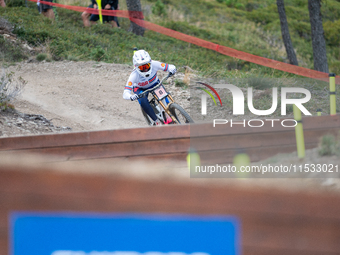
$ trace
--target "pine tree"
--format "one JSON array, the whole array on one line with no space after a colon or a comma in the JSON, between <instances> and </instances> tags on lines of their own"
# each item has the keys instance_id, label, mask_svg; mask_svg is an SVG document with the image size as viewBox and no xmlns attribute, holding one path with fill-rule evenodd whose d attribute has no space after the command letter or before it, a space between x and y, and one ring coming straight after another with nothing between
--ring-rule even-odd
<instances>
[{"instance_id":1,"label":"pine tree","mask_svg":"<svg viewBox=\"0 0 340 255\"><path fill-rule=\"evenodd\" d=\"M129 16L132 18L135 18L143 20L144 19L141 5L140 0L126 0L127 6L129 12ZM137 35L143 36L144 34L145 28L140 26L135 23L131 21L131 24L129 30L130 31Z\"/></svg>"},{"instance_id":2,"label":"pine tree","mask_svg":"<svg viewBox=\"0 0 340 255\"><path fill-rule=\"evenodd\" d=\"M281 27L281 31L282 37L286 50L287 56L289 60L290 64L297 65L298 65L297 57L296 56L292 43L289 31L284 4L284 0L277 0L277 6L280 19Z\"/></svg>"},{"instance_id":3,"label":"pine tree","mask_svg":"<svg viewBox=\"0 0 340 255\"><path fill-rule=\"evenodd\" d=\"M324 32L322 24L321 5L321 0L308 0L308 5L311 27L311 31L313 51L314 67L315 70L328 73L329 72L328 67L326 51L326 45L324 36Z\"/></svg>"}]
</instances>

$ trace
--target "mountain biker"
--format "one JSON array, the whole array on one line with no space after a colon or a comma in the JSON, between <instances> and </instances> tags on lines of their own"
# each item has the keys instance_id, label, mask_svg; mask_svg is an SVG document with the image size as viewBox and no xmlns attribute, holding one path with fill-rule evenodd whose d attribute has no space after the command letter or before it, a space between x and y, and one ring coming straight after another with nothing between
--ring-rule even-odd
<instances>
[{"instance_id":1,"label":"mountain biker","mask_svg":"<svg viewBox=\"0 0 340 255\"><path fill-rule=\"evenodd\" d=\"M133 101L137 99L137 94L139 94L146 90L151 88L159 84L159 79L156 72L160 70L164 71L168 71L172 75L176 73L176 68L174 65L160 62L151 59L149 53L143 50L139 50L134 53L133 60L134 69L130 75L125 87L123 95L124 99ZM138 100L143 110L149 115L156 125L162 125L161 121L157 117L148 100L148 94ZM172 122L169 116L166 123ZM131 94L132 91L135 94Z\"/></svg>"}]
</instances>

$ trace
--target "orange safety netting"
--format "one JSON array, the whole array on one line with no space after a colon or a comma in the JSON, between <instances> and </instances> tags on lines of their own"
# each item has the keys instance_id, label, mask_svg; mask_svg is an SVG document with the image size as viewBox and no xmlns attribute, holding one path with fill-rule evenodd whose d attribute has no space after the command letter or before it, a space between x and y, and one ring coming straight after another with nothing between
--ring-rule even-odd
<instances>
[{"instance_id":1,"label":"orange safety netting","mask_svg":"<svg viewBox=\"0 0 340 255\"><path fill-rule=\"evenodd\" d=\"M208 41L173 30L155 24L144 20L143 19L143 12L120 10L103 10L101 11L103 16L114 16L128 18L133 22L140 26L153 31L202 47L213 50L225 55L264 66L305 77L328 81L328 73L326 73L298 66L293 65L278 61L258 56L221 45L216 44ZM41 3L54 6L76 11L81 12L85 11L92 14L99 14L99 10L90 8L77 6L71 6L43 1L39 1ZM340 85L340 77L336 75L336 83ZM37 2L37 0L28 0L33 2Z\"/></svg>"}]
</instances>

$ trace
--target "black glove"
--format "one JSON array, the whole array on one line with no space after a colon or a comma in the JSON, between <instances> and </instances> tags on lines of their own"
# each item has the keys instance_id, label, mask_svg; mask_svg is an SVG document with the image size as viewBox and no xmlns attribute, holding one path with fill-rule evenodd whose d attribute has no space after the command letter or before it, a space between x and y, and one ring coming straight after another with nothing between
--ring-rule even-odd
<instances>
[{"instance_id":1,"label":"black glove","mask_svg":"<svg viewBox=\"0 0 340 255\"><path fill-rule=\"evenodd\" d=\"M136 94L134 94L130 96L131 101L136 101L134 100L138 99L138 95Z\"/></svg>"}]
</instances>

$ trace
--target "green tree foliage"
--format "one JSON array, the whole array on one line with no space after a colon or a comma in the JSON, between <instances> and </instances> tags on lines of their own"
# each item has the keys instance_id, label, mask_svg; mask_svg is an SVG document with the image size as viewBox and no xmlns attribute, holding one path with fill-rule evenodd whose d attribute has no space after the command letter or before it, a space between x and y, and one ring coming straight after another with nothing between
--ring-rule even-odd
<instances>
[{"instance_id":1,"label":"green tree foliage","mask_svg":"<svg viewBox=\"0 0 340 255\"><path fill-rule=\"evenodd\" d=\"M153 6L152 8L152 12L154 15L161 16L163 17L167 15L166 8L164 4L161 0L157 0Z\"/></svg>"}]
</instances>

